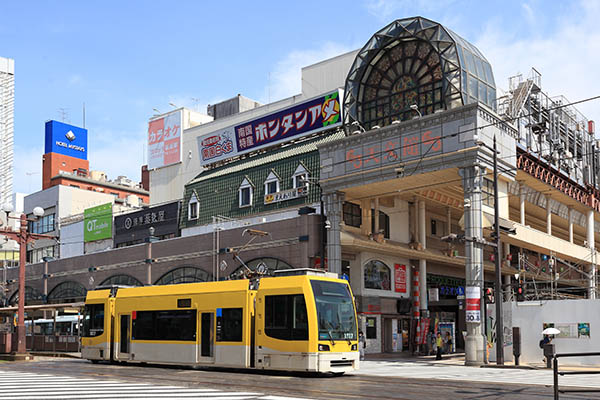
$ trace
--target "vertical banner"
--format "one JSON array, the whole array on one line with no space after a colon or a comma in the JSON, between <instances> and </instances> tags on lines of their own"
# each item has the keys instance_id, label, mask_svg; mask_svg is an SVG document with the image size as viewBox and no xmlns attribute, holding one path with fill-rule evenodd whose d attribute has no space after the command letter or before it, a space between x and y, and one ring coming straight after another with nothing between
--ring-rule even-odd
<instances>
[{"instance_id":1,"label":"vertical banner","mask_svg":"<svg viewBox=\"0 0 600 400\"><path fill-rule=\"evenodd\" d=\"M163 167L172 164L177 163L181 161L181 138L183 118L183 110L178 110L161 118L150 121L148 127L148 168L153 169Z\"/></svg>"},{"instance_id":2,"label":"vertical banner","mask_svg":"<svg viewBox=\"0 0 600 400\"><path fill-rule=\"evenodd\" d=\"M472 287L466 287L465 293L466 303L466 323L479 323L481 320L481 292L480 287L476 286L475 287L471 286Z\"/></svg>"},{"instance_id":3,"label":"vertical banner","mask_svg":"<svg viewBox=\"0 0 600 400\"><path fill-rule=\"evenodd\" d=\"M395 292L400 293L407 293L406 276L406 265L395 264L394 269L394 282Z\"/></svg>"}]
</instances>

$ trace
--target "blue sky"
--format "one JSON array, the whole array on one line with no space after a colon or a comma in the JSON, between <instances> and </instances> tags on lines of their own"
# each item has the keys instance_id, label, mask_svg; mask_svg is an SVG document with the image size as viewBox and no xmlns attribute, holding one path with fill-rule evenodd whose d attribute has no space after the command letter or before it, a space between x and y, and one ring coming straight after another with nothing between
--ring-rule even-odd
<instances>
[{"instance_id":1,"label":"blue sky","mask_svg":"<svg viewBox=\"0 0 600 400\"><path fill-rule=\"evenodd\" d=\"M492 64L497 87L508 89L507 78L518 73L528 74L532 65L541 72L543 89L553 95L565 95L571 102L600 94L600 84L596 71L600 65L600 1L505 1L501 2L441 0L435 1L274 1L107 1L100 2L68 1L3 2L0 26L0 56L15 59L16 80L15 129L15 192L32 192L41 189L41 159L43 152L44 122L49 119L61 120L60 108L68 111L67 121L81 126L83 102L86 106L86 126L89 131L89 158L91 168L106 171L111 179L124 174L135 180L140 180L140 166L145 162L144 147L148 119L156 108L163 112L170 110L169 102L205 112L207 104L241 94L262 102L272 101L300 93L300 67L364 46L373 33L395 19L419 15L441 22L477 46ZM578 106L587 118L598 120L599 101Z\"/></svg>"}]
</instances>

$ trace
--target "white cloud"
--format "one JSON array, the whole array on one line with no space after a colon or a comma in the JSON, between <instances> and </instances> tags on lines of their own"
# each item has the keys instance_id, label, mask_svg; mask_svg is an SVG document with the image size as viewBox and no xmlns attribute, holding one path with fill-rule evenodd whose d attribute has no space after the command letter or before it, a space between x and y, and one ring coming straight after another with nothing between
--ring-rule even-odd
<instances>
[{"instance_id":1,"label":"white cloud","mask_svg":"<svg viewBox=\"0 0 600 400\"><path fill-rule=\"evenodd\" d=\"M267 103L295 95L300 94L302 85L301 78L301 68L347 52L355 48L332 42L324 42L319 47L314 49L294 50L286 55L284 58L277 62L273 71L269 74L270 78L261 102Z\"/></svg>"},{"instance_id":2,"label":"white cloud","mask_svg":"<svg viewBox=\"0 0 600 400\"><path fill-rule=\"evenodd\" d=\"M571 102L580 100L600 94L600 82L596 77L596 70L600 63L600 33L597 29L598 19L600 15L600 3L581 1L578 7L570 7L572 13L562 14L556 18L544 17L543 10L537 10L530 5L523 5L526 20L530 20L530 12L537 15L539 26L552 26L552 32L538 33L534 27L525 35L509 30L510 26L495 18L488 21L484 32L475 43L492 64L497 87L508 90L508 78L521 72L526 79L532 66L541 72L542 90L552 96L564 95ZM598 109L600 101L596 100L576 106L589 119L598 119Z\"/></svg>"}]
</instances>

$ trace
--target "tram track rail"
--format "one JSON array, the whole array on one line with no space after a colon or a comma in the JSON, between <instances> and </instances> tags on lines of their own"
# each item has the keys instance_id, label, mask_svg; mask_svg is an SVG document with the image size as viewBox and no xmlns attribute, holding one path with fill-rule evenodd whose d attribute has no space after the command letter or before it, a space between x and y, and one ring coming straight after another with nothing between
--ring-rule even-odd
<instances>
[{"instance_id":1,"label":"tram track rail","mask_svg":"<svg viewBox=\"0 0 600 400\"><path fill-rule=\"evenodd\" d=\"M90 365L76 361L66 362L41 362L11 366L23 371L109 380L132 381L162 385L193 387L204 387L223 390L223 381L227 382L227 390L260 392L274 395L334 400L343 399L405 400L432 398L449 395L457 399L499 399L503 398L520 399L547 399L552 393L551 386L514 384L432 379L371 376L355 374L329 378L309 375L245 370L207 369L196 369L173 366L155 365L138 366L133 364L125 365L106 364ZM567 399L589 399L589 396L573 395ZM76 371L72 368L74 363L78 363Z\"/></svg>"}]
</instances>

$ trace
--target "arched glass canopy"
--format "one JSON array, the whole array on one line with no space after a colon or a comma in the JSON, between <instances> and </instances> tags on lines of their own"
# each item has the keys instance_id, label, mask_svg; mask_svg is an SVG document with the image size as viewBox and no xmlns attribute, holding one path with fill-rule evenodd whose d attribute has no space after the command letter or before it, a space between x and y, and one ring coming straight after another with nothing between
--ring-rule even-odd
<instances>
[{"instance_id":1,"label":"arched glass canopy","mask_svg":"<svg viewBox=\"0 0 600 400\"><path fill-rule=\"evenodd\" d=\"M452 31L433 21L420 17L395 20L376 33L358 53L346 80L344 96L344 115L346 126L357 120L366 130L376 125L385 126L396 120L402 121L441 110L446 110L479 101L496 110L496 90L491 66L478 49Z\"/></svg>"}]
</instances>

